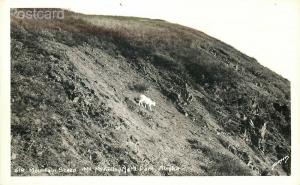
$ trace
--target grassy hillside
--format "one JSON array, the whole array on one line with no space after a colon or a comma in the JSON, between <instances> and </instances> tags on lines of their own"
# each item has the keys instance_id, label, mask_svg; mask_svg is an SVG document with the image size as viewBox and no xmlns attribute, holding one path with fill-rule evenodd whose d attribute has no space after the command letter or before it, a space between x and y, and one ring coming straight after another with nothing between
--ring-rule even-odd
<instances>
[{"instance_id":1,"label":"grassy hillside","mask_svg":"<svg viewBox=\"0 0 300 185\"><path fill-rule=\"evenodd\" d=\"M65 11L65 19L48 20L22 19L11 16L11 115L12 175L290 175L290 159L272 168L273 164L291 153L290 124L290 82L261 65L253 58L247 56L234 48L199 31L164 21L141 18L86 15ZM145 94L157 103L152 112L138 105L139 94ZM25 169L24 173L17 171L20 167ZM91 171L81 169L85 167L91 167Z\"/></svg>"}]
</instances>

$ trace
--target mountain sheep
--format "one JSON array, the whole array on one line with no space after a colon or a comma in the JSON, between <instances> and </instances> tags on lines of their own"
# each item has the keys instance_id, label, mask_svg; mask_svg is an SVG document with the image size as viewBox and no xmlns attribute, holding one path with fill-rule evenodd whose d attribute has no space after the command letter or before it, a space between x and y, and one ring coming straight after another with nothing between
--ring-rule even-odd
<instances>
[{"instance_id":1,"label":"mountain sheep","mask_svg":"<svg viewBox=\"0 0 300 185\"><path fill-rule=\"evenodd\" d=\"M156 106L156 103L149 98L142 94L141 94L139 98L139 106L143 105L146 109L148 107L150 111L152 111L151 106Z\"/></svg>"}]
</instances>

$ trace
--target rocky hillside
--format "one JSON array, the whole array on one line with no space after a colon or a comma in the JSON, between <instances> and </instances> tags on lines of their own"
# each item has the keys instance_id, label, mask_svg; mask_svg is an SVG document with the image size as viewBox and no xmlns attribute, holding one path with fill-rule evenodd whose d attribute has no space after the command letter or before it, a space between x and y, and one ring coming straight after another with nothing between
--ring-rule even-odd
<instances>
[{"instance_id":1,"label":"rocky hillside","mask_svg":"<svg viewBox=\"0 0 300 185\"><path fill-rule=\"evenodd\" d=\"M46 20L22 19L11 16L11 149L12 175L204 175L290 175L291 134L290 101L290 82L277 74L259 64L256 60L242 53L230 46L197 30L159 20L141 18L86 15L65 11L65 19ZM157 103L152 111L138 105L138 96L143 93ZM282 159L281 163L273 164Z\"/></svg>"}]
</instances>

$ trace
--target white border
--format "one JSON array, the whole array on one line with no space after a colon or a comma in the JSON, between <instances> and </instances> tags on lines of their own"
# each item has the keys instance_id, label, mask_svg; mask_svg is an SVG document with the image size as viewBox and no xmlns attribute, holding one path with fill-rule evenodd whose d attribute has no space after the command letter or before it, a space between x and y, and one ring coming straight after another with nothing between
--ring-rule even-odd
<instances>
[{"instance_id":1,"label":"white border","mask_svg":"<svg viewBox=\"0 0 300 185\"><path fill-rule=\"evenodd\" d=\"M300 67L299 63L295 64L293 73L294 78L291 81L292 94L291 98L292 104L292 175L288 177L11 177L10 174L10 35L10 25L9 8L14 7L26 7L30 8L53 7L67 8L69 3L88 3L88 1L47 0L39 1L28 0L8 2L0 0L0 23L1 27L0 32L0 57L1 61L0 66L0 103L1 108L0 113L0 138L1 136L0 155L0 185L5 184L21 184L25 185L38 184L102 184L152 184L150 185L161 183L168 185L184 184L188 183L189 184L229 184L233 185L238 184L274 184L300 184L299 165L295 164L300 164L299 155L299 124L298 114L300 109L300 102L299 96L300 92L299 81L300 77L299 72ZM298 44L298 49L300 53L300 48ZM300 54L298 56L300 62Z\"/></svg>"}]
</instances>

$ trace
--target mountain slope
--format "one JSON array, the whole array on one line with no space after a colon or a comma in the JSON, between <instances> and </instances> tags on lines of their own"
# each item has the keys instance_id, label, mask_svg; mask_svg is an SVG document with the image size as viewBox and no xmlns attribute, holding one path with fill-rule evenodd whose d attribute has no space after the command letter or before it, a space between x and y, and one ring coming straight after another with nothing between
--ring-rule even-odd
<instances>
[{"instance_id":1,"label":"mountain slope","mask_svg":"<svg viewBox=\"0 0 300 185\"><path fill-rule=\"evenodd\" d=\"M48 21L11 17L11 63L12 67L11 92L12 175L290 175L290 160L271 169L273 164L291 153L290 144L290 82L262 66L258 62L224 43L196 30L159 20L129 17L118 17L86 15L65 11L65 19ZM152 112L138 105L138 96L143 93L157 103ZM26 169L24 173L16 170L21 167ZM81 170L90 166L93 170Z\"/></svg>"}]
</instances>

